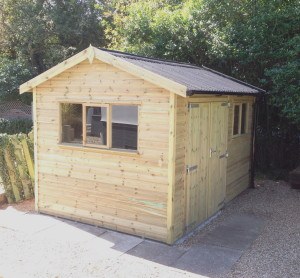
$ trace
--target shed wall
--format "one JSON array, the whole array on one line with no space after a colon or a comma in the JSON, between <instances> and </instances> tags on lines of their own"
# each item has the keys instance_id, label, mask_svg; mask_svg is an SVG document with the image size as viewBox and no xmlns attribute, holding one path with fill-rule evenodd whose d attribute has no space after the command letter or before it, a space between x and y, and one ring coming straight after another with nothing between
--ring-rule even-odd
<instances>
[{"instance_id":1,"label":"shed wall","mask_svg":"<svg viewBox=\"0 0 300 278\"><path fill-rule=\"evenodd\" d=\"M250 176L251 144L252 120L252 105L254 101L254 97L228 96L222 96L204 95L202 96L195 96L187 98L177 97L176 137L176 163L175 174L174 213L174 239L177 239L185 233L186 225L186 151L188 140L187 136L188 116L188 102L211 102L218 101L229 102L230 104L228 116L228 143L227 147L229 155L227 162L226 179L226 202L230 201L248 187L249 187ZM242 103L248 103L248 113L247 117L248 133L234 138L232 135L233 129L233 107L234 103Z\"/></svg>"},{"instance_id":2,"label":"shed wall","mask_svg":"<svg viewBox=\"0 0 300 278\"><path fill-rule=\"evenodd\" d=\"M252 119L254 97L244 97L230 96L230 101L231 105L229 109L228 136L228 151L229 155L227 163L226 202L228 202L238 195L244 190L249 187L250 183L251 152ZM234 103L248 103L248 120L247 118L248 131L247 133L233 138L233 115Z\"/></svg>"},{"instance_id":3,"label":"shed wall","mask_svg":"<svg viewBox=\"0 0 300 278\"><path fill-rule=\"evenodd\" d=\"M141 79L99 61L94 61L92 65L85 61L36 87L36 119L37 142L38 200L37 204L39 211L98 225L116 230L144 236L162 241L167 241L168 152L169 148L169 109L170 93ZM121 153L105 150L66 147L59 145L59 102L65 101L74 102L139 104L138 144L139 154Z\"/></svg>"}]
</instances>

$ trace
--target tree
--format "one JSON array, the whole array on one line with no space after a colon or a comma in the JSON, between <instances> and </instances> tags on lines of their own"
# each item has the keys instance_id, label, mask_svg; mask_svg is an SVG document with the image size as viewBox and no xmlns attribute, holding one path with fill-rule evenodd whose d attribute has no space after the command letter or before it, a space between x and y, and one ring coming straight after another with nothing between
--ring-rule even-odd
<instances>
[{"instance_id":1,"label":"tree","mask_svg":"<svg viewBox=\"0 0 300 278\"><path fill-rule=\"evenodd\" d=\"M162 5L158 0L146 1L126 1L126 5L114 11L110 36L111 47L139 54L188 62L199 65L204 64L218 70L265 89L270 93L267 105L261 105L260 109L258 150L264 152L264 161L259 166L274 167L291 167L299 161L300 111L300 63L299 59L300 41L300 6L298 0L233 0L214 0L178 1L172 3L166 0Z\"/></svg>"},{"instance_id":2,"label":"tree","mask_svg":"<svg viewBox=\"0 0 300 278\"><path fill-rule=\"evenodd\" d=\"M73 1L55 0L50 1L44 0L22 0L18 1L10 0L3 0L0 5L0 54L3 62L0 66L0 71L2 75L0 82L0 98L13 97L17 96L13 85L10 95L7 88L9 86L6 82L11 80L11 65L16 64L22 74L16 74L14 83L20 84L26 81L27 79L41 73L47 69L77 52L85 48L91 43L97 46L103 46L105 42L104 37L104 32L101 24L102 10L102 3L96 0L71 0Z\"/></svg>"}]
</instances>

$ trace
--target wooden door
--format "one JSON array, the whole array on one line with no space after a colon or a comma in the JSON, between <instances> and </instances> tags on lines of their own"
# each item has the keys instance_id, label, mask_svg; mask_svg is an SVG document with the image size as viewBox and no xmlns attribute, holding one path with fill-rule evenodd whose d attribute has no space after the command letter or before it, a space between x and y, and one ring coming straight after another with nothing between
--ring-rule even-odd
<instances>
[{"instance_id":1,"label":"wooden door","mask_svg":"<svg viewBox=\"0 0 300 278\"><path fill-rule=\"evenodd\" d=\"M226 178L227 156L228 113L227 103L215 102L210 104L210 138L209 161L209 184L207 192L208 203L207 210L207 217L211 216L223 207L225 199L226 193Z\"/></svg>"},{"instance_id":2,"label":"wooden door","mask_svg":"<svg viewBox=\"0 0 300 278\"><path fill-rule=\"evenodd\" d=\"M186 223L187 230L191 229L196 225L215 213L221 208L224 202L226 190L226 158L227 138L228 108L222 102L216 102L212 103L189 103L189 126L187 154L187 166Z\"/></svg>"},{"instance_id":3,"label":"wooden door","mask_svg":"<svg viewBox=\"0 0 300 278\"><path fill-rule=\"evenodd\" d=\"M191 103L189 106L189 130L187 154L187 208L186 220L187 230L192 229L197 224L206 219L207 215L207 198L208 176L209 142L209 103Z\"/></svg>"}]
</instances>

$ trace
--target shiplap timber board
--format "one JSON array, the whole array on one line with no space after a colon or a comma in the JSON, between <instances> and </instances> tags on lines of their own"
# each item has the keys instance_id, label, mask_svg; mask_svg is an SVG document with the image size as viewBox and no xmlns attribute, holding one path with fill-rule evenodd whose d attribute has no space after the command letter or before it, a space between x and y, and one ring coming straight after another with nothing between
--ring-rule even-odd
<instances>
[{"instance_id":1,"label":"shiplap timber board","mask_svg":"<svg viewBox=\"0 0 300 278\"><path fill-rule=\"evenodd\" d=\"M185 167L186 163L185 158L186 147L187 125L187 102L185 98L178 96L176 104L177 105L176 126L176 131L175 142L176 146L175 161L175 176L174 199L174 236L173 234L174 239L177 239L183 235L185 231L185 177L186 179L185 171Z\"/></svg>"},{"instance_id":2,"label":"shiplap timber board","mask_svg":"<svg viewBox=\"0 0 300 278\"><path fill-rule=\"evenodd\" d=\"M254 97L239 96L230 96L229 99L230 104L228 122L228 150L229 156L227 166L227 174L226 197L226 202L231 200L238 195L249 186L250 176L250 162L251 158L250 154L251 150L251 143L252 121L252 105L254 101ZM247 103L248 105L247 122L248 128L248 132L247 134L232 138L233 122L233 108L235 103Z\"/></svg>"},{"instance_id":3,"label":"shiplap timber board","mask_svg":"<svg viewBox=\"0 0 300 278\"><path fill-rule=\"evenodd\" d=\"M39 177L41 189L39 204L40 210L52 214L73 217L78 220L82 219L86 222L90 221L106 227L112 225L117 230L138 234L163 241L167 241L167 206L169 182L169 162L170 106L170 93L145 81L100 62L90 65L84 62L75 67L68 69L68 73L59 75L37 87L37 133L39 137L38 155L39 163ZM92 103L118 103L125 104L130 103L139 105L139 152L131 157L120 154L100 153L74 149L68 150L59 145L59 118L59 102L65 101ZM111 76L116 70L118 74L113 78L108 78L101 84L92 80L97 76L101 78ZM116 211L119 217L117 221L113 221ZM118 81L114 78L125 78L124 82ZM96 218L101 215L101 219ZM99 75L94 73L98 71Z\"/></svg>"},{"instance_id":4,"label":"shiplap timber board","mask_svg":"<svg viewBox=\"0 0 300 278\"><path fill-rule=\"evenodd\" d=\"M174 81L157 74L138 66L131 63L119 57L114 56L109 53L90 46L90 47L75 55L45 72L25 83L20 86L20 92L22 93L30 91L37 86L42 86L48 80L52 81L53 78L67 70L75 66L75 73L78 65L87 60L92 65L94 60L98 62L94 57L107 64L106 67L101 66L102 70L101 69L100 73L108 73L107 69L108 65L112 65L114 68L131 74L131 77L138 77L142 80L146 80L150 83L182 96L186 98L187 87ZM69 81L72 77L67 76L65 81ZM113 71L117 76L117 70ZM86 76L89 78L89 75Z\"/></svg>"}]
</instances>

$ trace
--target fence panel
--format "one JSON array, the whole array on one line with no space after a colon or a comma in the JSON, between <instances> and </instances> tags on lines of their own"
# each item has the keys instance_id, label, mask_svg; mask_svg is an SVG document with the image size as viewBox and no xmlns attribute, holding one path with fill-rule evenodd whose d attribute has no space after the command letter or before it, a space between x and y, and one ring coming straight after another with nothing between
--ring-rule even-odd
<instances>
[{"instance_id":1,"label":"fence panel","mask_svg":"<svg viewBox=\"0 0 300 278\"><path fill-rule=\"evenodd\" d=\"M27 135L25 134L18 134L14 135L0 134L0 181L3 185L8 202L11 203L17 202L21 200L33 198L34 194L34 171L33 148L33 138L32 134Z\"/></svg>"}]
</instances>

